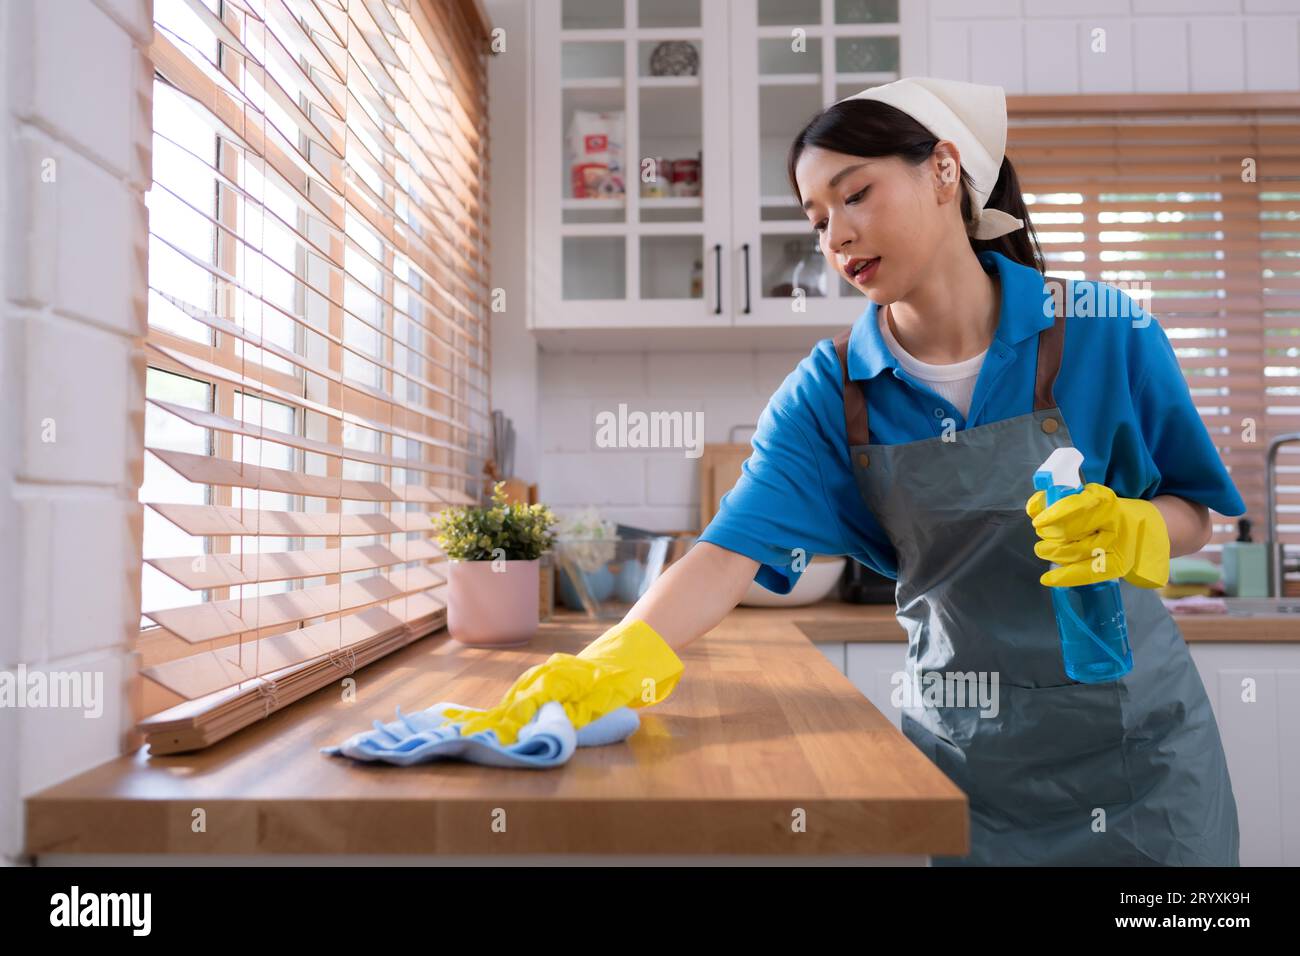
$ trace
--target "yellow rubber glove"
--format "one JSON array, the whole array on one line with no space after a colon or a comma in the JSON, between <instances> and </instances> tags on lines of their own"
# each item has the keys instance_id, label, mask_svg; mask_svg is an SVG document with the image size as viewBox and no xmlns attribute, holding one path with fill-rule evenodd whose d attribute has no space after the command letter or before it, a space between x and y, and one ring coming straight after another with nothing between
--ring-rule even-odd
<instances>
[{"instance_id":1,"label":"yellow rubber glove","mask_svg":"<svg viewBox=\"0 0 1300 956\"><path fill-rule=\"evenodd\" d=\"M1170 545L1167 527L1159 509L1149 500L1118 497L1110 487L1088 482L1080 492L1063 498L1047 508L1045 491L1038 491L1027 502L1026 510L1040 539L1035 546L1035 555L1060 566L1044 573L1039 580L1045 586L1074 586L1121 578L1138 587L1155 588L1165 586L1169 575Z\"/></svg>"},{"instance_id":2,"label":"yellow rubber glove","mask_svg":"<svg viewBox=\"0 0 1300 956\"><path fill-rule=\"evenodd\" d=\"M445 722L459 723L462 736L491 729L505 746L516 741L518 731L530 721L543 703L560 701L576 730L622 706L637 708L661 702L672 693L685 667L671 647L646 623L637 619L616 624L575 656L559 652L524 672L511 686L496 707L486 710L459 708L444 710Z\"/></svg>"}]
</instances>

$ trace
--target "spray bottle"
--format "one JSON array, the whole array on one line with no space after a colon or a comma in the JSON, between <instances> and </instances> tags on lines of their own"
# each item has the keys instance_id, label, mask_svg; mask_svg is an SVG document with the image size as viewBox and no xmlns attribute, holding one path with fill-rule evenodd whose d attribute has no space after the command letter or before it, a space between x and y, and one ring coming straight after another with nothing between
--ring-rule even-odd
<instances>
[{"instance_id":1,"label":"spray bottle","mask_svg":"<svg viewBox=\"0 0 1300 956\"><path fill-rule=\"evenodd\" d=\"M1133 664L1119 582L1113 579L1097 583L1067 587L1051 587L1051 595L1061 642L1065 673L1072 679L1084 683L1099 683L1117 680L1132 669ZM1081 469L1084 456L1075 448L1066 446L1054 450L1033 475L1034 488L1045 491L1047 508L1067 496L1082 491Z\"/></svg>"}]
</instances>

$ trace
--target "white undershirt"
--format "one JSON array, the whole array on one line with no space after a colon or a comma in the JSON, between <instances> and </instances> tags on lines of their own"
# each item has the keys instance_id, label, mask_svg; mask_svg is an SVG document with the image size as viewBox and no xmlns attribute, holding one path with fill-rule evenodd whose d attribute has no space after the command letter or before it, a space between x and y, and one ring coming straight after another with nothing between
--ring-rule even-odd
<instances>
[{"instance_id":1,"label":"white undershirt","mask_svg":"<svg viewBox=\"0 0 1300 956\"><path fill-rule=\"evenodd\" d=\"M907 352L898 342L892 333L883 308L878 310L880 331L886 344L904 370L933 389L936 393L954 405L964 417L968 416L972 395L987 349L972 358L953 364L933 364L920 361Z\"/></svg>"}]
</instances>

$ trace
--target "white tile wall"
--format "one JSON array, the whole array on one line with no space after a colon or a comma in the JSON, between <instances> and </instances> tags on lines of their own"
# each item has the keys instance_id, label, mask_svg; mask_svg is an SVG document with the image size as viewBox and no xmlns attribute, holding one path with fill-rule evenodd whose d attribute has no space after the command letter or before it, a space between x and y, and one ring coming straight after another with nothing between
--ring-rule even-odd
<instances>
[{"instance_id":1,"label":"white tile wall","mask_svg":"<svg viewBox=\"0 0 1300 956\"><path fill-rule=\"evenodd\" d=\"M152 0L79 0L75 5L32 0L0 2L0 107L0 211L0 476L8 493L0 497L0 603L11 611L0 633L0 669L102 673L103 713L95 719L69 708L0 708L0 861L11 861L22 851L22 797L119 754L132 721L127 692L135 666L127 645L138 621L141 518L137 495L141 475L144 363L139 339L145 325L147 225L143 194L150 177L151 70L144 52L152 33Z\"/></svg>"},{"instance_id":2,"label":"white tile wall","mask_svg":"<svg viewBox=\"0 0 1300 956\"><path fill-rule=\"evenodd\" d=\"M1020 20L992 20L974 23L969 26L970 69L974 74L988 77L986 82L1002 86L1008 94L1020 94L1025 92L1025 24Z\"/></svg>"},{"instance_id":3,"label":"white tile wall","mask_svg":"<svg viewBox=\"0 0 1300 956\"><path fill-rule=\"evenodd\" d=\"M929 62L918 73L1003 85L1009 93L1204 92L1300 89L1300 0L1068 0L930 0ZM1098 50L1093 31L1105 29L1105 52Z\"/></svg>"},{"instance_id":4,"label":"white tile wall","mask_svg":"<svg viewBox=\"0 0 1300 956\"><path fill-rule=\"evenodd\" d=\"M1197 66L1191 73L1191 88L1193 92L1217 92L1225 90L1240 90L1245 88L1245 52L1243 21L1239 18L1195 18L1189 24L1189 60ZM1278 22L1279 27L1289 27L1293 38L1297 35L1294 23Z\"/></svg>"},{"instance_id":5,"label":"white tile wall","mask_svg":"<svg viewBox=\"0 0 1300 956\"><path fill-rule=\"evenodd\" d=\"M1080 63L1082 52L1077 42L1078 26L1073 21L1043 19L1026 22L1025 62L1026 90L1036 93L1051 94L1071 94L1080 92ZM961 32L959 25L947 24L950 30Z\"/></svg>"},{"instance_id":6,"label":"white tile wall","mask_svg":"<svg viewBox=\"0 0 1300 956\"><path fill-rule=\"evenodd\" d=\"M1020 18L1023 13L1023 0L930 0L930 14L932 19L943 19L956 18L967 19Z\"/></svg>"},{"instance_id":7,"label":"white tile wall","mask_svg":"<svg viewBox=\"0 0 1300 956\"><path fill-rule=\"evenodd\" d=\"M1026 0L1025 7L1026 18L1031 20L1042 17L1059 17L1078 18L1082 12L1090 16L1126 16L1135 12L1133 0L1092 0L1085 5L1071 0Z\"/></svg>"},{"instance_id":8,"label":"white tile wall","mask_svg":"<svg viewBox=\"0 0 1300 956\"><path fill-rule=\"evenodd\" d=\"M1079 52L1080 78L1080 93L1131 92L1135 90L1134 74L1133 21L1119 18L1099 18L1077 24L1076 43Z\"/></svg>"},{"instance_id":9,"label":"white tile wall","mask_svg":"<svg viewBox=\"0 0 1300 956\"><path fill-rule=\"evenodd\" d=\"M595 504L610 519L659 531L697 528L699 500L699 460L686 448L602 448L597 445L597 415L606 411L617 417L622 403L627 412L702 414L703 442L747 441L770 395L807 352L797 351L775 352L740 351L700 353L660 351L629 353L543 353L539 356L541 451L539 490L541 497L559 512Z\"/></svg>"},{"instance_id":10,"label":"white tile wall","mask_svg":"<svg viewBox=\"0 0 1300 956\"><path fill-rule=\"evenodd\" d=\"M1133 0L1133 12L1140 15L1147 14L1183 15L1225 13L1238 13L1242 9L1239 0Z\"/></svg>"},{"instance_id":11,"label":"white tile wall","mask_svg":"<svg viewBox=\"0 0 1300 956\"><path fill-rule=\"evenodd\" d=\"M1190 91L1191 78L1189 68L1189 24L1184 20L1161 18L1134 20L1134 43L1137 50L1145 51L1146 55L1138 56L1135 65L1135 86L1143 91L1154 92L1186 93ZM1154 51L1159 55L1150 55Z\"/></svg>"},{"instance_id":12,"label":"white tile wall","mask_svg":"<svg viewBox=\"0 0 1300 956\"><path fill-rule=\"evenodd\" d=\"M928 61L931 65L928 75L944 79L965 79L970 73L970 31L965 24L934 20L929 25L930 40Z\"/></svg>"},{"instance_id":13,"label":"white tile wall","mask_svg":"<svg viewBox=\"0 0 1300 956\"><path fill-rule=\"evenodd\" d=\"M1297 29L1275 19L1262 17L1247 20L1245 26L1245 44L1248 55L1246 61L1246 88L1253 91L1300 88L1300 57L1297 52Z\"/></svg>"}]
</instances>

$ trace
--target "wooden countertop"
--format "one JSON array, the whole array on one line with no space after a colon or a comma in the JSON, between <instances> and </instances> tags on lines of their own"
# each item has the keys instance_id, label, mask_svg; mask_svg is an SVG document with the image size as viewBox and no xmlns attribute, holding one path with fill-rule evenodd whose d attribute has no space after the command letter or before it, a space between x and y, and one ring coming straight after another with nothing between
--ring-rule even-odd
<instances>
[{"instance_id":1,"label":"wooden countertop","mask_svg":"<svg viewBox=\"0 0 1300 956\"><path fill-rule=\"evenodd\" d=\"M344 703L337 686L324 689L200 753L151 758L143 748L26 799L27 853L333 854L756 854L802 856L826 854L948 855L968 852L967 799L809 641L794 620L808 618L809 609L737 609L709 634L685 649L686 674L669 700L641 712L642 728L624 744L579 749L564 768L542 771L492 768L448 761L405 768L358 764L317 751L404 709L410 712L444 699L475 707L491 706L522 671L556 651L575 653L607 627L566 612L544 625L525 648L491 651L464 648L439 632L357 672L357 702ZM815 615L854 612L858 628L869 607L820 608ZM206 832L192 832L196 811L205 814ZM801 810L806 816L805 833L792 825ZM493 826L504 810L505 830Z\"/></svg>"},{"instance_id":2,"label":"wooden countertop","mask_svg":"<svg viewBox=\"0 0 1300 956\"><path fill-rule=\"evenodd\" d=\"M1278 599L1228 598L1229 614L1192 614L1176 613L1174 617L1186 642L1300 642L1300 613L1273 613ZM813 642L906 642L906 634L894 615L894 604L852 604L835 601L826 601L800 608L781 608L758 609L788 615L804 634ZM1281 601L1300 610L1300 598L1288 598Z\"/></svg>"}]
</instances>

